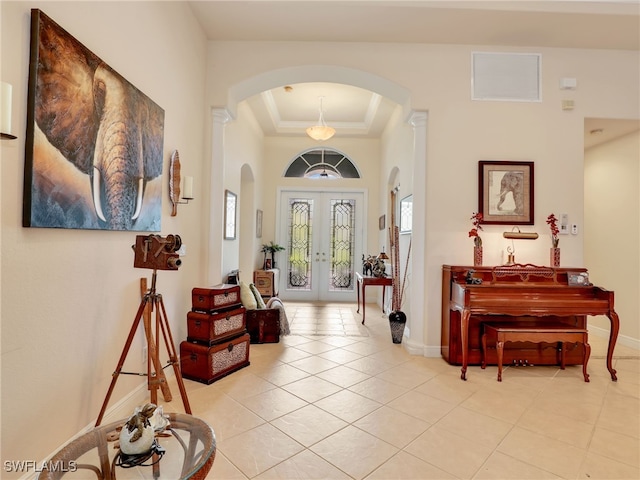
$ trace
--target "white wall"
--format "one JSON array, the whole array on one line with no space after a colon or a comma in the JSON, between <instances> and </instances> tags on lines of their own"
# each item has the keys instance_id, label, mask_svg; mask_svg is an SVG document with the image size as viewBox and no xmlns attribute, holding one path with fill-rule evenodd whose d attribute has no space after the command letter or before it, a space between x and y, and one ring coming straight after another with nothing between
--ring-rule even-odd
<instances>
[{"instance_id":1,"label":"white wall","mask_svg":"<svg viewBox=\"0 0 640 480\"><path fill-rule=\"evenodd\" d=\"M591 282L615 292L616 310L620 318L620 342L639 349L640 342L640 298L638 294L640 290L640 207L640 132L635 132L585 151L585 193L584 212L585 263L589 266ZM590 324L608 330L609 322L605 317L595 317Z\"/></svg>"},{"instance_id":2,"label":"white wall","mask_svg":"<svg viewBox=\"0 0 640 480\"><path fill-rule=\"evenodd\" d=\"M260 239L255 238L255 211L259 204L264 187L263 176L263 135L245 102L238 107L236 119L225 126L225 147L224 184L226 188L238 195L238 232L235 240L223 240L222 272L225 276L230 270L241 269L241 279L246 282L252 282L252 272L259 256ZM253 177L253 182L249 184L242 181L242 167ZM219 202L224 199L219 195Z\"/></svg>"},{"instance_id":3,"label":"white wall","mask_svg":"<svg viewBox=\"0 0 640 480\"><path fill-rule=\"evenodd\" d=\"M205 272L199 262L201 247L202 171L205 120L204 110L206 43L204 35L187 5L177 2L9 2L1 1L2 81L13 83L13 123L17 141L1 141L2 167L1 201L2 205L2 285L1 300L2 460L43 460L76 433L95 422L140 303L139 278L151 276L152 271L133 268L133 254L136 232L122 232L27 228L21 227L30 25L30 8L39 8L165 110L162 234L180 234L188 249L179 272L158 271L158 291L162 294L175 341L186 338L186 313L190 307L190 289L201 284ZM167 167L172 150L179 150L184 175L194 176L195 201L179 207L178 216L170 217ZM120 375L110 408L144 382L137 377ZM144 368L141 360L142 336L135 338L125 368L136 372ZM173 392L177 410L182 409L178 392ZM13 478L3 470L2 478Z\"/></svg>"}]
</instances>

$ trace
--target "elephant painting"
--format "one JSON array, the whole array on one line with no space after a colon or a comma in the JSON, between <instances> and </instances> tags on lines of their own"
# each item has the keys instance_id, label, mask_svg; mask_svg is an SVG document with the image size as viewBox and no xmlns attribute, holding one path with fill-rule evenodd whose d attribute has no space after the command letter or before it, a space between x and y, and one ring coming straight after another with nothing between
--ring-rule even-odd
<instances>
[{"instance_id":1,"label":"elephant painting","mask_svg":"<svg viewBox=\"0 0 640 480\"><path fill-rule=\"evenodd\" d=\"M80 228L118 230L159 231L161 215L164 113L162 109L39 10L33 9L32 15L31 50L27 130L23 225L34 227Z\"/></svg>"},{"instance_id":2,"label":"elephant painting","mask_svg":"<svg viewBox=\"0 0 640 480\"><path fill-rule=\"evenodd\" d=\"M496 207L499 212L504 210L503 206L508 194L511 193L515 208L509 214L524 215L524 177L523 172L515 171L509 171L504 173L500 182L500 188L499 199Z\"/></svg>"}]
</instances>

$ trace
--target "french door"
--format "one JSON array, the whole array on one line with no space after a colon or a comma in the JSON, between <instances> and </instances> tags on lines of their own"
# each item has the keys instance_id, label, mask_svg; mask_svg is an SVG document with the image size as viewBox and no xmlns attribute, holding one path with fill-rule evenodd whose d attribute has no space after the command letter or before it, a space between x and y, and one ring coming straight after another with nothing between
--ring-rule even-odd
<instances>
[{"instance_id":1,"label":"french door","mask_svg":"<svg viewBox=\"0 0 640 480\"><path fill-rule=\"evenodd\" d=\"M360 264L363 252L364 230L363 222L364 200L364 192L304 191L282 191L280 200L279 237L285 241L286 250L279 255L280 281L280 295L283 299L311 301L354 301L356 286L355 277L356 265Z\"/></svg>"}]
</instances>

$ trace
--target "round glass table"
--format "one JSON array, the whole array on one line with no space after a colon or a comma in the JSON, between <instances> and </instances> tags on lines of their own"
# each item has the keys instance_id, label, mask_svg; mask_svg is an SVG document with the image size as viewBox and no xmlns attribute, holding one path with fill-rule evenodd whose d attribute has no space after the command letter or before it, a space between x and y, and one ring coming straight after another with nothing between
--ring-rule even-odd
<instances>
[{"instance_id":1,"label":"round glass table","mask_svg":"<svg viewBox=\"0 0 640 480\"><path fill-rule=\"evenodd\" d=\"M115 446L119 436L115 430L125 425L126 419L97 427L69 443L46 462L48 468L41 470L38 480L52 480L64 477L66 480L78 479L119 480L132 479L165 479L169 480L184 479L200 480L205 478L215 459L216 443L214 431L206 422L191 415L178 413L167 413L170 424L164 432L156 438L158 444L165 452L154 465L152 458L143 466L125 468L116 464L119 450Z\"/></svg>"}]
</instances>

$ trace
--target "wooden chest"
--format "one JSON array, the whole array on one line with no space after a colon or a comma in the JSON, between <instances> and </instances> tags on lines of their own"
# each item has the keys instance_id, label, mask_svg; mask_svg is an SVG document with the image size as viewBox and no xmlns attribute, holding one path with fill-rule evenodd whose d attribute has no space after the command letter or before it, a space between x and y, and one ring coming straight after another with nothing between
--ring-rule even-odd
<instances>
[{"instance_id":1,"label":"wooden chest","mask_svg":"<svg viewBox=\"0 0 640 480\"><path fill-rule=\"evenodd\" d=\"M272 297L278 295L279 273L279 269L272 269L268 270L258 270L253 272L253 281L259 293L264 297Z\"/></svg>"},{"instance_id":2,"label":"wooden chest","mask_svg":"<svg viewBox=\"0 0 640 480\"><path fill-rule=\"evenodd\" d=\"M210 346L184 341L180 345L180 353L181 373L184 378L207 384L211 384L217 380L250 364L249 360L250 338L246 333L235 338Z\"/></svg>"},{"instance_id":3,"label":"wooden chest","mask_svg":"<svg viewBox=\"0 0 640 480\"><path fill-rule=\"evenodd\" d=\"M251 343L279 343L280 330L279 309L273 309L265 309L247 310L246 315L247 333L250 335Z\"/></svg>"},{"instance_id":4,"label":"wooden chest","mask_svg":"<svg viewBox=\"0 0 640 480\"><path fill-rule=\"evenodd\" d=\"M235 306L241 304L240 289L240 285L222 284L206 288L192 288L192 310L202 312L211 313Z\"/></svg>"},{"instance_id":5,"label":"wooden chest","mask_svg":"<svg viewBox=\"0 0 640 480\"><path fill-rule=\"evenodd\" d=\"M211 314L200 312L187 312L187 340L190 342L201 343L208 346L218 343L223 340L245 333L246 328L245 315L245 310L242 306L219 312L215 312Z\"/></svg>"}]
</instances>

